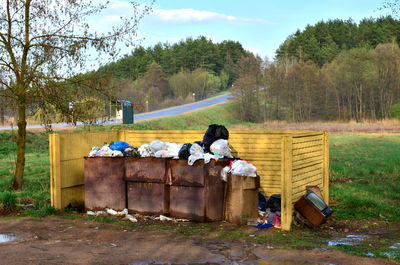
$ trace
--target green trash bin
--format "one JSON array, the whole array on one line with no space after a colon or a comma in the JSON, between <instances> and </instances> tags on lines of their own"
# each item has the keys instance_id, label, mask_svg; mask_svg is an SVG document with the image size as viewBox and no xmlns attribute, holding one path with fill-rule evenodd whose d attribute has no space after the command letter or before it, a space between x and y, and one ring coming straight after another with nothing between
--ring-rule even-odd
<instances>
[{"instance_id":1,"label":"green trash bin","mask_svg":"<svg viewBox=\"0 0 400 265\"><path fill-rule=\"evenodd\" d=\"M122 120L123 124L133 124L134 122L134 109L133 105L130 101L124 100L118 100L118 103L120 103L122 107Z\"/></svg>"},{"instance_id":2,"label":"green trash bin","mask_svg":"<svg viewBox=\"0 0 400 265\"><path fill-rule=\"evenodd\" d=\"M133 105L129 105L129 106L124 105L123 108L123 124L133 124L134 122L134 110Z\"/></svg>"}]
</instances>

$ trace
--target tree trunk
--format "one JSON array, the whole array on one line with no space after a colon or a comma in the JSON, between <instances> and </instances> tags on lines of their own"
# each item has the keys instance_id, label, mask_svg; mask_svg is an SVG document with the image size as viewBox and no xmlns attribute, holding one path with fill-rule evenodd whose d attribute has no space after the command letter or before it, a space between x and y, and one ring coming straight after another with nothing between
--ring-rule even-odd
<instances>
[{"instance_id":1,"label":"tree trunk","mask_svg":"<svg viewBox=\"0 0 400 265\"><path fill-rule=\"evenodd\" d=\"M15 190L19 190L22 188L24 171L25 164L25 160L26 126L26 114L25 103L19 101L18 104L18 124L17 147L17 159L16 170L13 183L13 189Z\"/></svg>"},{"instance_id":2,"label":"tree trunk","mask_svg":"<svg viewBox=\"0 0 400 265\"><path fill-rule=\"evenodd\" d=\"M0 108L0 124L4 125L5 123L5 109L2 105Z\"/></svg>"}]
</instances>

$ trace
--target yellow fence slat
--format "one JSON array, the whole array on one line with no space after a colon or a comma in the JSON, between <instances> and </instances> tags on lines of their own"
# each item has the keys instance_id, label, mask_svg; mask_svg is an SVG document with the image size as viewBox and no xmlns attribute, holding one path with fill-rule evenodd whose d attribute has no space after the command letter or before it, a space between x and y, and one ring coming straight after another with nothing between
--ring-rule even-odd
<instances>
[{"instance_id":1,"label":"yellow fence slat","mask_svg":"<svg viewBox=\"0 0 400 265\"><path fill-rule=\"evenodd\" d=\"M298 150L293 150L293 156L300 155L300 154L304 154L318 151L323 151L323 146L321 145L317 145L319 146L314 146L305 148L297 149Z\"/></svg>"},{"instance_id":2,"label":"yellow fence slat","mask_svg":"<svg viewBox=\"0 0 400 265\"><path fill-rule=\"evenodd\" d=\"M297 150L301 149L306 148L317 146L322 146L323 144L322 140L318 140L320 141L315 141L305 142L294 145L293 146L293 150Z\"/></svg>"},{"instance_id":3,"label":"yellow fence slat","mask_svg":"<svg viewBox=\"0 0 400 265\"><path fill-rule=\"evenodd\" d=\"M323 166L321 162L320 164L318 164L308 167L295 170L293 170L293 176L295 177L300 175L305 174L308 172L316 170L316 169L321 170Z\"/></svg>"},{"instance_id":4,"label":"yellow fence slat","mask_svg":"<svg viewBox=\"0 0 400 265\"><path fill-rule=\"evenodd\" d=\"M322 185L322 181L321 178L317 178L315 179L307 180L307 183L305 183L302 185L297 186L293 189L293 193L296 193L301 191L305 191L307 189L304 187L309 186L320 186Z\"/></svg>"},{"instance_id":5,"label":"yellow fence slat","mask_svg":"<svg viewBox=\"0 0 400 265\"><path fill-rule=\"evenodd\" d=\"M316 176L322 179L322 166L321 168L315 169L313 170L300 175L296 176L293 177L293 180L294 186L296 182L301 181L310 177L315 176Z\"/></svg>"},{"instance_id":6,"label":"yellow fence slat","mask_svg":"<svg viewBox=\"0 0 400 265\"><path fill-rule=\"evenodd\" d=\"M323 138L323 134L322 134L315 136L299 137L293 137L293 145L296 146L297 144L310 142L313 141L319 141L321 142Z\"/></svg>"},{"instance_id":7,"label":"yellow fence slat","mask_svg":"<svg viewBox=\"0 0 400 265\"><path fill-rule=\"evenodd\" d=\"M283 136L282 159L282 164L283 162L281 177L281 197L282 215L281 213L282 229L285 230L290 230L291 226L293 209L292 200L292 157L293 153L292 148L292 143L293 137Z\"/></svg>"},{"instance_id":8,"label":"yellow fence slat","mask_svg":"<svg viewBox=\"0 0 400 265\"><path fill-rule=\"evenodd\" d=\"M294 160L293 161L295 162L300 161L314 157L318 157L316 156L322 157L324 152L322 151L324 150L320 150L318 151L317 151L301 154L294 156Z\"/></svg>"},{"instance_id":9,"label":"yellow fence slat","mask_svg":"<svg viewBox=\"0 0 400 265\"><path fill-rule=\"evenodd\" d=\"M321 163L323 162L323 158L320 156L311 156L313 157L305 158L302 160L293 161L293 169L295 170L303 167L313 165L311 164Z\"/></svg>"}]
</instances>

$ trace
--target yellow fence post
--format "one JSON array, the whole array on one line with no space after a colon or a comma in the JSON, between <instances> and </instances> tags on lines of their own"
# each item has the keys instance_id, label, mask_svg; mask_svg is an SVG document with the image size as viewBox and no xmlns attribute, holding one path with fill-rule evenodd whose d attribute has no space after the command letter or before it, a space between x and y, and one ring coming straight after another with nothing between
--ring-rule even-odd
<instances>
[{"instance_id":1,"label":"yellow fence post","mask_svg":"<svg viewBox=\"0 0 400 265\"><path fill-rule=\"evenodd\" d=\"M323 195L325 203L329 205L329 136L328 132L324 131L323 146L324 144L324 151L323 156L324 154L323 163L324 163L323 168Z\"/></svg>"},{"instance_id":2,"label":"yellow fence post","mask_svg":"<svg viewBox=\"0 0 400 265\"><path fill-rule=\"evenodd\" d=\"M60 138L58 134L50 134L49 137L50 160L51 163L50 172L51 196L51 205L57 209L61 209L61 202L62 198L61 193L60 158Z\"/></svg>"},{"instance_id":3,"label":"yellow fence post","mask_svg":"<svg viewBox=\"0 0 400 265\"><path fill-rule=\"evenodd\" d=\"M292 146L293 140L291 136L282 136L282 164L281 168L282 172L281 173L281 214L282 230L289 231L291 227L293 211L292 196L292 161L293 153Z\"/></svg>"}]
</instances>

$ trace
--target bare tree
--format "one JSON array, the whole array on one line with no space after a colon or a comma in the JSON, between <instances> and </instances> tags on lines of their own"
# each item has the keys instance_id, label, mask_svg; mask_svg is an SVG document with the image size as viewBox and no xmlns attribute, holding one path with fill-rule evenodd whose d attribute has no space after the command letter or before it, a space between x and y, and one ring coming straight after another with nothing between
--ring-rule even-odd
<instances>
[{"instance_id":1,"label":"bare tree","mask_svg":"<svg viewBox=\"0 0 400 265\"><path fill-rule=\"evenodd\" d=\"M98 55L106 54L115 56L118 51L117 44L124 41L128 46L134 44L138 22L152 8L132 2L132 16L121 20L120 24L107 33L92 31L87 20L91 16L100 14L110 2L95 1L77 0L61 0L57 1L45 0L5 0L0 3L0 71L2 75L0 79L0 97L7 97L17 103L18 115L17 162L13 185L13 190L22 188L25 163L26 111L28 106L41 103L49 103L66 113L65 102L73 84L82 83L89 75L83 75L73 78L76 74L76 69L83 69L90 53ZM46 108L46 104L40 105Z\"/></svg>"}]
</instances>

